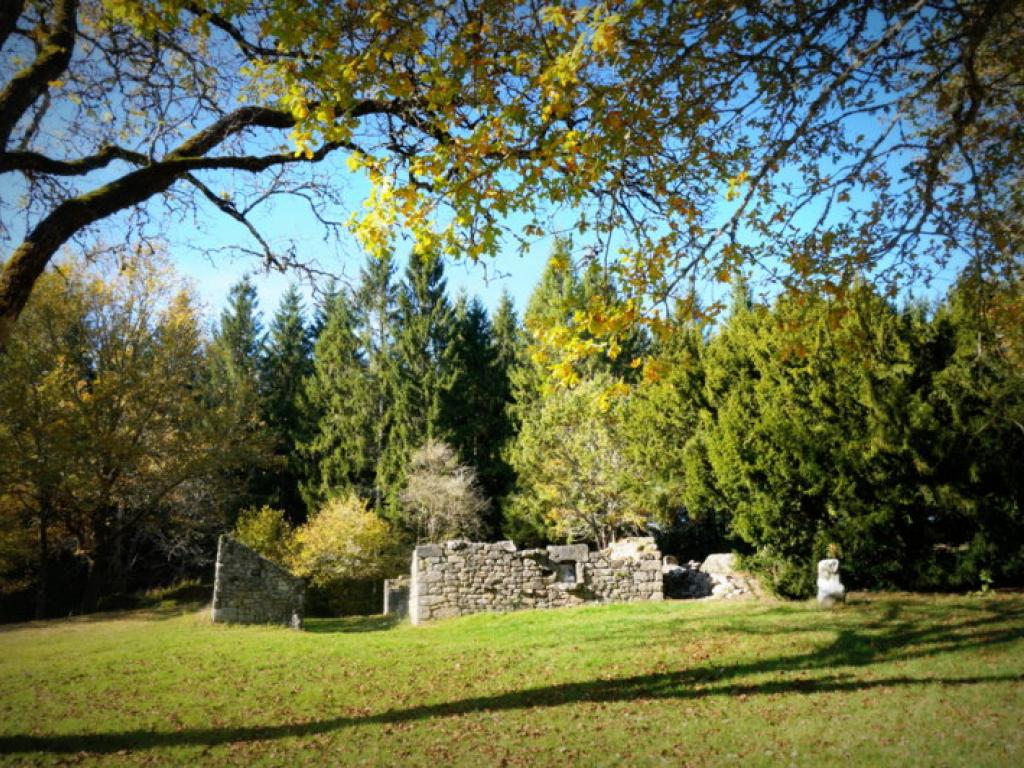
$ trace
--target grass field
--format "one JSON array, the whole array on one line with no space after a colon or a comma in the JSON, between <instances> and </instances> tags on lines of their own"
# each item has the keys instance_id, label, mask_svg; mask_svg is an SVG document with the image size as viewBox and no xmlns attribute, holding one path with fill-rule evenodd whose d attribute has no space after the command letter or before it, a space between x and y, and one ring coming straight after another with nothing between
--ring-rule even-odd
<instances>
[{"instance_id":1,"label":"grass field","mask_svg":"<svg viewBox=\"0 0 1024 768\"><path fill-rule=\"evenodd\" d=\"M1024 766L1024 595L1001 595L983 598L854 595L847 607L825 612L810 603L690 601L474 616L417 628L376 617L309 621L306 633L273 628L213 626L196 606L164 605L157 609L16 626L0 629L0 762L53 764L508 765L919 765Z\"/></svg>"}]
</instances>

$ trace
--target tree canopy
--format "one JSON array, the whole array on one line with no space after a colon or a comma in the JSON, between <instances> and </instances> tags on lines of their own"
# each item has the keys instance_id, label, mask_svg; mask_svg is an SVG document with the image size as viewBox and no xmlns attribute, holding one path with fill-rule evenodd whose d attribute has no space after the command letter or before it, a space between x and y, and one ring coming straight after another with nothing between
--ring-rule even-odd
<instances>
[{"instance_id":1,"label":"tree canopy","mask_svg":"<svg viewBox=\"0 0 1024 768\"><path fill-rule=\"evenodd\" d=\"M5 4L0 20L4 83L0 96L0 173L15 174L25 213L12 225L13 201L6 201L4 236L11 247L0 275L0 340L7 337L36 280L61 244L122 211L140 234L150 231L148 199L162 197L173 221L201 199L248 228L256 251L271 265L294 264L295 253L270 243L252 222L252 211L279 192L303 195L325 223L335 187L291 171L343 152L351 171L370 180L368 198L348 224L371 253L384 254L406 232L416 249L474 259L497 254L514 239L527 241L567 220L620 276L625 296L611 307L594 302L588 328L612 346L618 333L639 321L661 329L670 307L662 305L692 278L727 280L751 265L783 284L842 293L857 274L869 274L896 288L965 257L990 270L1020 267L1024 94L1024 10L1011 0L932 0L733 3L720 0L509 3L504 0L417 3L401 0L363 2L134 0L19 0ZM224 174L233 176L230 193L219 194Z\"/></svg>"}]
</instances>

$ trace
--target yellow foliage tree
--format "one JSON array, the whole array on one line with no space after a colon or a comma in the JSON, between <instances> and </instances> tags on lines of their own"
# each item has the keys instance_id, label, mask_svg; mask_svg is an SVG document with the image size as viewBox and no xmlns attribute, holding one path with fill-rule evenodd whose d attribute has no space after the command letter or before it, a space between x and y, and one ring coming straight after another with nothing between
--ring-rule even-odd
<instances>
[{"instance_id":1,"label":"yellow foliage tree","mask_svg":"<svg viewBox=\"0 0 1024 768\"><path fill-rule=\"evenodd\" d=\"M726 282L751 265L787 286L842 292L856 275L868 273L899 286L966 254L988 266L1020 262L1024 171L1024 11L1019 3L823 0L782 3L723 3L719 0L555 0L545 5L492 0L459 2L266 0L9 0L0 12L4 81L0 93L0 173L21 176L27 227L1 231L11 248L0 275L0 345L9 334L36 280L61 244L109 216L137 212L135 224L151 220L139 205L159 195L179 209L199 201L249 229L254 250L272 266L291 266L296 259L261 235L252 217L261 202L294 191L319 209L335 199L333 186L288 173L343 153L348 171L370 182L365 202L348 224L369 251L383 255L404 232L417 249L477 260L551 231L558 211L603 254L628 294L617 308L592 307L593 325L614 329L633 323L661 324L672 309L665 301L695 278Z\"/></svg>"},{"instance_id":2,"label":"yellow foliage tree","mask_svg":"<svg viewBox=\"0 0 1024 768\"><path fill-rule=\"evenodd\" d=\"M336 581L350 579L370 579L386 575L394 568L395 558L393 550L395 537L388 523L372 512L357 495L333 498L305 524L297 529L295 535L295 551L291 561L292 572L309 579L314 585L324 586Z\"/></svg>"},{"instance_id":3,"label":"yellow foliage tree","mask_svg":"<svg viewBox=\"0 0 1024 768\"><path fill-rule=\"evenodd\" d=\"M281 510L274 509L268 506L244 510L240 513L232 535L239 541L267 558L288 568L294 556L296 548L294 531Z\"/></svg>"},{"instance_id":4,"label":"yellow foliage tree","mask_svg":"<svg viewBox=\"0 0 1024 768\"><path fill-rule=\"evenodd\" d=\"M203 380L203 348L198 310L190 289L177 278L159 253L125 255L115 268L101 259L88 266L84 260L70 260L45 275L20 324L21 331L0 357L0 495L14 505L36 537L39 613L45 613L47 564L56 550L71 549L88 564L86 609L104 592L122 590L136 535L143 528L167 534L218 528L218 486L232 468L260 459L261 448L247 437L245 422L205 395ZM164 542L180 550L190 536Z\"/></svg>"}]
</instances>

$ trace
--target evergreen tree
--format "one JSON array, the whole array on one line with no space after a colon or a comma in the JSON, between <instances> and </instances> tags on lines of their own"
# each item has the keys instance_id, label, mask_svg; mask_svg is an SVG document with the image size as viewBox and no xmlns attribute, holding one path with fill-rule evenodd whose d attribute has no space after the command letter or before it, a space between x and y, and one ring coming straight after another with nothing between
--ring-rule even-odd
<instances>
[{"instance_id":1,"label":"evergreen tree","mask_svg":"<svg viewBox=\"0 0 1024 768\"><path fill-rule=\"evenodd\" d=\"M922 586L959 589L980 587L988 582L1000 584L1024 584L1024 474L1020 470L1020 458L1024 453L1024 324L1021 317L1024 283L982 278L971 269L962 276L932 322L932 359L937 361L931 401L941 428L935 439L941 442L941 459L934 474L943 481L935 489L942 513L935 517L936 541L934 563L928 563L929 571L922 570Z\"/></svg>"},{"instance_id":2,"label":"evergreen tree","mask_svg":"<svg viewBox=\"0 0 1024 768\"><path fill-rule=\"evenodd\" d=\"M917 564L927 559L936 509L930 488L935 476L935 420L928 400L929 374L920 366L923 325L919 313L899 313L867 286L859 286L839 302L779 300L773 307L737 305L727 324L707 347L704 391L708 408L686 455L685 495L689 509L730 515L734 532L755 550L751 562L780 594L807 596L814 588L814 561L837 553L845 561L851 586L911 586Z\"/></svg>"},{"instance_id":3,"label":"evergreen tree","mask_svg":"<svg viewBox=\"0 0 1024 768\"><path fill-rule=\"evenodd\" d=\"M248 425L253 443L270 443L271 439L263 419L264 411L260 395L260 353L264 339L257 303L256 289L249 277L245 276L229 290L228 306L223 310L208 351L209 395L212 407L224 410L231 414L235 423ZM262 506L266 500L257 480L262 471L254 466L233 473L230 484L237 488L236 499L227 503L231 524L240 509L251 506Z\"/></svg>"},{"instance_id":4,"label":"evergreen tree","mask_svg":"<svg viewBox=\"0 0 1024 768\"><path fill-rule=\"evenodd\" d=\"M446 295L443 260L438 256L430 253L412 253L398 295L394 348L392 432L382 455L380 471L389 506L397 512L398 494L404 484L413 452L428 440L437 437L441 415L442 393L448 373L447 353L453 332L454 317Z\"/></svg>"},{"instance_id":5,"label":"evergreen tree","mask_svg":"<svg viewBox=\"0 0 1024 768\"><path fill-rule=\"evenodd\" d=\"M342 289L335 277L330 277L322 293L318 298L309 331L310 336L313 343L318 339L327 324L333 303L342 293Z\"/></svg>"},{"instance_id":6,"label":"evergreen tree","mask_svg":"<svg viewBox=\"0 0 1024 768\"><path fill-rule=\"evenodd\" d=\"M503 498L511 489L512 472L501 454L512 433L508 407L511 398L508 374L499 361L499 348L485 308L477 298L470 302L460 300L456 312L456 333L451 346L451 383L445 394L444 423L446 433L462 462L474 468L484 493L491 500ZM484 522L486 535L498 535L500 527L500 511L493 504ZM503 322L514 321L510 307L506 307Z\"/></svg>"},{"instance_id":7,"label":"evergreen tree","mask_svg":"<svg viewBox=\"0 0 1024 768\"><path fill-rule=\"evenodd\" d=\"M704 389L704 357L706 342L700 330L689 318L676 317L674 332L653 350L653 358L647 365L645 379L636 386L625 405L623 429L628 441L627 452L639 470L633 480L632 489L637 502L657 520L660 529L659 544L662 551L688 559L702 559L711 552L731 549L725 537L728 521L706 512L698 519L684 505L685 479L684 463L687 443L697 431L701 409L705 406Z\"/></svg>"},{"instance_id":8,"label":"evergreen tree","mask_svg":"<svg viewBox=\"0 0 1024 768\"><path fill-rule=\"evenodd\" d=\"M494 501L503 521L508 499L516 485L516 476L508 457L518 431L518 422L515 416L516 403L514 382L521 364L524 335L511 296L504 290L493 319L493 330L495 353L495 364L501 384L504 403L502 411L504 438L500 449L499 460L506 471L498 475L498 481L494 483Z\"/></svg>"},{"instance_id":9,"label":"evergreen tree","mask_svg":"<svg viewBox=\"0 0 1024 768\"><path fill-rule=\"evenodd\" d=\"M502 294L492 322L496 365L509 377L520 355L521 333L519 322L511 296L506 290Z\"/></svg>"},{"instance_id":10,"label":"evergreen tree","mask_svg":"<svg viewBox=\"0 0 1024 768\"><path fill-rule=\"evenodd\" d=\"M257 305L257 292L249 276L245 276L229 290L228 306L221 313L219 326L215 331L211 348L211 362L215 375L222 377L223 381L232 385L231 389L244 389L258 392L258 376L260 351L263 343L263 333Z\"/></svg>"},{"instance_id":11,"label":"evergreen tree","mask_svg":"<svg viewBox=\"0 0 1024 768\"><path fill-rule=\"evenodd\" d=\"M374 467L369 451L372 435L370 390L366 362L357 333L356 315L348 294L340 291L325 309L325 324L314 346L312 374L305 381L303 402L306 412L305 419L310 425L309 435L300 448L307 471L300 485L303 498L310 508L319 508L331 497L344 495L353 489L366 496L374 486Z\"/></svg>"},{"instance_id":12,"label":"evergreen tree","mask_svg":"<svg viewBox=\"0 0 1024 768\"><path fill-rule=\"evenodd\" d=\"M371 255L360 275L360 283L355 295L354 307L357 331L365 363L365 415L368 425L365 460L372 469L372 478L364 490L376 510L381 513L389 502L388 493L394 490L397 479L384 462L394 431L395 415L395 396L398 389L395 343L398 314L398 295L394 279L395 267L390 257L377 258Z\"/></svg>"},{"instance_id":13,"label":"evergreen tree","mask_svg":"<svg viewBox=\"0 0 1024 768\"><path fill-rule=\"evenodd\" d=\"M272 320L260 361L260 375L264 417L274 442L276 466L260 478L264 490L265 504L284 511L294 523L305 520L306 509L299 490L300 479L305 471L297 447L305 438L308 427L304 420L304 409L301 402L303 383L312 370L312 340L304 321L302 302L297 288L293 284L283 297L281 303Z\"/></svg>"}]
</instances>

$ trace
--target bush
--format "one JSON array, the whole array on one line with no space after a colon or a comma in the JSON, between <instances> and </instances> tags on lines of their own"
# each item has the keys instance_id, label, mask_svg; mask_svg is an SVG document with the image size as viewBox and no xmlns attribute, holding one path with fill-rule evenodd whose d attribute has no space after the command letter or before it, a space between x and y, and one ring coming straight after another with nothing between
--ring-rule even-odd
<instances>
[{"instance_id":1,"label":"bush","mask_svg":"<svg viewBox=\"0 0 1024 768\"><path fill-rule=\"evenodd\" d=\"M742 569L747 570L756 575L764 586L773 593L781 597L791 599L805 599L813 596L816 591L816 560L800 560L784 557L770 550L764 549L753 554L741 556L739 565Z\"/></svg>"},{"instance_id":2,"label":"bush","mask_svg":"<svg viewBox=\"0 0 1024 768\"><path fill-rule=\"evenodd\" d=\"M295 555L295 533L284 515L283 511L264 506L263 507L244 510L240 514L233 533L234 538L269 559L288 568Z\"/></svg>"},{"instance_id":3,"label":"bush","mask_svg":"<svg viewBox=\"0 0 1024 768\"><path fill-rule=\"evenodd\" d=\"M381 578L395 570L397 564L396 539L390 525L368 509L366 503L353 494L331 500L309 521L295 532L295 553L291 561L292 571L298 575L309 579L314 586L323 586L340 580Z\"/></svg>"}]
</instances>

